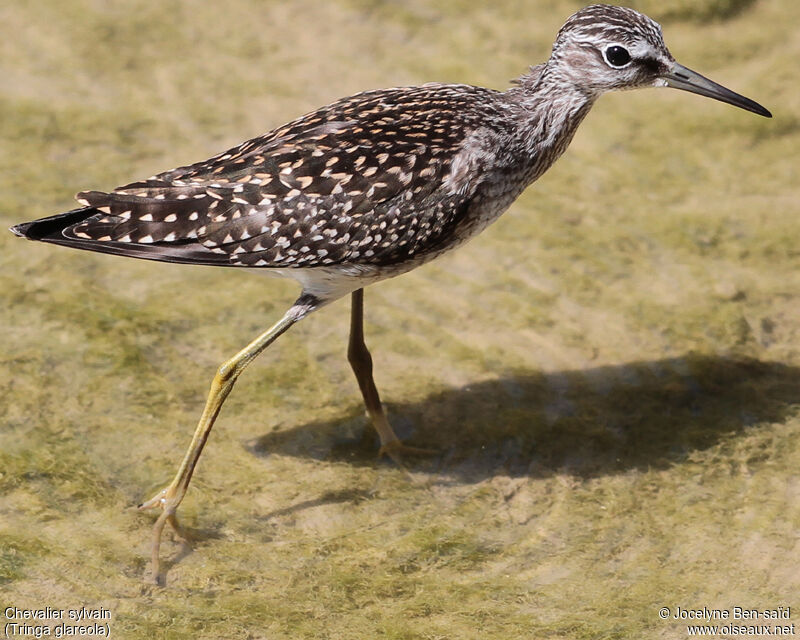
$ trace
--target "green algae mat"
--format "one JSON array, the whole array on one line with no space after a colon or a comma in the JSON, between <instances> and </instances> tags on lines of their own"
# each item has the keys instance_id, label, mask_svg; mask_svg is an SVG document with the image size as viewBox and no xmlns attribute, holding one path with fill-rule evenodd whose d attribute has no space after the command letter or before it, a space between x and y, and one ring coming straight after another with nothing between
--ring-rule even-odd
<instances>
[{"instance_id":1,"label":"green algae mat","mask_svg":"<svg viewBox=\"0 0 800 640\"><path fill-rule=\"evenodd\" d=\"M407 471L379 458L346 357L349 307L345 299L303 320L247 369L224 408L180 511L195 543L164 540L165 587L145 583L153 515L134 507L170 480L194 429L214 368L278 318L296 297L294 283L230 270L148 263L34 244L0 232L0 611L6 636L75 635L124 638L533 639L687 638L694 624L717 626L717 637L792 636L800 619L800 137L798 76L800 5L788 0L630 1L662 23L667 43L680 62L768 106L772 121L680 91L647 90L601 97L563 158L493 226L458 252L366 291L366 329L378 383L394 427L411 445L437 449L435 456L408 461ZM499 88L547 55L558 27L582 4L566 0L484 3L362 0L203 3L41 0L0 6L0 223L5 226L72 208L75 191L106 188L209 156L333 99L365 89L430 81L466 82Z\"/></svg>"}]
</instances>

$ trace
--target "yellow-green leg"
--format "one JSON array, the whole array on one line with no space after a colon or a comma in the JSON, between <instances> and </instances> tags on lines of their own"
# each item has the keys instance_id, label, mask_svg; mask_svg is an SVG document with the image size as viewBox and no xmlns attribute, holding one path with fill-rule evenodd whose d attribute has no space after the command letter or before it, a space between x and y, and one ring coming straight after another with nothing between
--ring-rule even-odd
<instances>
[{"instance_id":1,"label":"yellow-green leg","mask_svg":"<svg viewBox=\"0 0 800 640\"><path fill-rule=\"evenodd\" d=\"M348 358L357 380L372 424L378 433L381 442L380 455L388 455L402 467L401 455L405 454L414 455L430 455L437 452L431 450L412 447L403 444L392 428L385 415L373 377L373 365L371 355L364 341L363 324L363 288L352 292L351 319L350 335L348 350Z\"/></svg>"},{"instance_id":2,"label":"yellow-green leg","mask_svg":"<svg viewBox=\"0 0 800 640\"><path fill-rule=\"evenodd\" d=\"M171 484L147 501L138 506L140 510L162 507L162 512L154 524L152 546L152 581L158 582L160 571L159 553L161 536L166 523L170 524L179 536L186 539L186 535L178 523L175 513L186 493L196 465L216 419L225 400L230 393L239 375L256 357L293 324L316 308L316 300L301 297L282 319L254 340L230 359L221 365L213 379L203 412L190 445Z\"/></svg>"}]
</instances>

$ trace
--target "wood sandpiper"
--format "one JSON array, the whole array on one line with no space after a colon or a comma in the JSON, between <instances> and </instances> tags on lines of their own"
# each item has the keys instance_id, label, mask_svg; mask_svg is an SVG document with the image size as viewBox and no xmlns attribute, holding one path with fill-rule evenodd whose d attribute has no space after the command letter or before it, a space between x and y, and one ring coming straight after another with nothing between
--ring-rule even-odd
<instances>
[{"instance_id":1,"label":"wood sandpiper","mask_svg":"<svg viewBox=\"0 0 800 640\"><path fill-rule=\"evenodd\" d=\"M383 452L397 459L404 453L421 452L401 443L387 420L372 375L372 360L363 338L363 290L367 285L407 272L466 242L496 220L525 188L541 176L566 149L577 128L599 96L610 90L644 87L673 87L719 100L763 116L772 115L763 107L678 64L665 46L659 24L632 9L595 4L573 14L560 29L547 62L533 67L504 92L460 84L436 84L369 91L344 98L202 162L177 168L108 192L86 191L77 195L81 208L12 227L18 236L75 248L167 262L259 269L298 280L302 293L284 317L218 368L192 441L171 484L139 507L162 509L153 529L152 577L158 581L160 536L167 522L183 537L176 515L212 426L240 374L263 350L301 318L348 293L353 297L348 355Z\"/></svg>"}]
</instances>

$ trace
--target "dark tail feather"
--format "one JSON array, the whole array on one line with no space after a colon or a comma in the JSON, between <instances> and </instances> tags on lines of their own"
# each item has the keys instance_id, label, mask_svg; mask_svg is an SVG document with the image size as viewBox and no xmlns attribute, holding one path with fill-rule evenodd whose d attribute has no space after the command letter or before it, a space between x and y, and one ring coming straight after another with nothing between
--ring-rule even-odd
<instances>
[{"instance_id":1,"label":"dark tail feather","mask_svg":"<svg viewBox=\"0 0 800 640\"><path fill-rule=\"evenodd\" d=\"M63 230L72 225L82 222L88 218L101 213L96 209L89 207L84 207L63 213L16 225L9 230L17 236L39 241L64 243L60 241L66 240L62 234Z\"/></svg>"},{"instance_id":2,"label":"dark tail feather","mask_svg":"<svg viewBox=\"0 0 800 640\"><path fill-rule=\"evenodd\" d=\"M231 264L227 255L215 253L195 241L143 244L109 241L100 241L77 238L65 235L65 230L94 216L107 215L93 207L84 207L67 212L16 225L10 228L11 232L20 237L80 249L115 255L175 263L223 266L239 266Z\"/></svg>"}]
</instances>

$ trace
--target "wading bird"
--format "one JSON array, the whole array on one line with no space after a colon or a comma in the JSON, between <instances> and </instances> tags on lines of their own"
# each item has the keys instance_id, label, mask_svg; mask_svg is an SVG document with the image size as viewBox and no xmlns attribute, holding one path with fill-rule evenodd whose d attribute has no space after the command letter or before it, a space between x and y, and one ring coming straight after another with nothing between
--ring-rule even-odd
<instances>
[{"instance_id":1,"label":"wading bird","mask_svg":"<svg viewBox=\"0 0 800 640\"><path fill-rule=\"evenodd\" d=\"M19 236L75 248L167 262L259 269L298 280L302 293L284 317L219 367L192 442L171 484L139 507L162 509L153 529L152 576L158 580L160 536L167 521L183 537L176 514L218 413L244 368L294 323L327 304L350 293L353 300L348 355L383 452L395 457L420 451L402 445L386 418L372 376L372 360L363 338L363 289L368 285L407 272L466 242L496 220L525 188L541 176L566 149L577 128L599 96L608 91L644 87L674 87L726 102L763 116L772 115L763 107L678 64L665 46L659 24L630 8L593 4L572 15L558 32L549 60L532 68L505 92L458 84L435 84L370 91L344 98L202 162L174 169L108 192L88 191L77 194L81 208L11 228Z\"/></svg>"}]
</instances>

